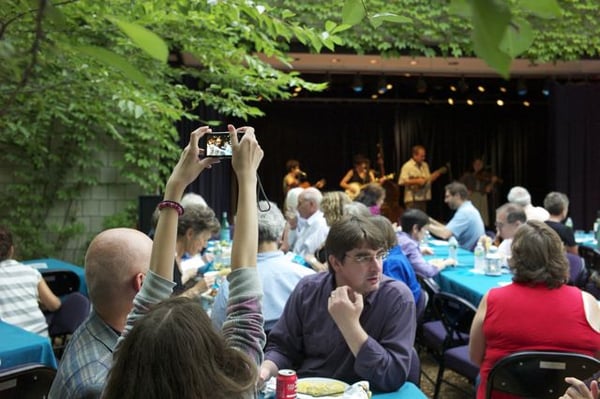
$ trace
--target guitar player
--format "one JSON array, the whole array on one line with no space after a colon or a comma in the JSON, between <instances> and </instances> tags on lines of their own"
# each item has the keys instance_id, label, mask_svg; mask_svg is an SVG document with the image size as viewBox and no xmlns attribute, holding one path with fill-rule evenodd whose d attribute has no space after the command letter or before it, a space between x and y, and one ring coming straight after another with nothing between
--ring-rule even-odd
<instances>
[{"instance_id":1,"label":"guitar player","mask_svg":"<svg viewBox=\"0 0 600 399\"><path fill-rule=\"evenodd\" d=\"M431 198L431 184L448 170L444 167L430 173L428 164L425 160L426 154L425 148L421 145L415 145L412 149L412 157L402 166L397 184L404 187L404 201L406 208L415 208L427 212L427 203Z\"/></svg>"},{"instance_id":2,"label":"guitar player","mask_svg":"<svg viewBox=\"0 0 600 399\"><path fill-rule=\"evenodd\" d=\"M372 182L376 181L373 171L370 168L370 160L361 154L358 154L353 157L353 169L349 170L342 179L339 184L342 189L346 190L346 193L353 199L360 191L360 187ZM357 186L359 190L355 190Z\"/></svg>"}]
</instances>

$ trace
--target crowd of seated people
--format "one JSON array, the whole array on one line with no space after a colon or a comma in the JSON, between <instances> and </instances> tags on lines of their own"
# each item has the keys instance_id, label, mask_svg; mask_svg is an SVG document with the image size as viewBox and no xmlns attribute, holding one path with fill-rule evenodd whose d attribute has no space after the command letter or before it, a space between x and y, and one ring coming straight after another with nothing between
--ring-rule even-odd
<instances>
[{"instance_id":1,"label":"crowd of seated people","mask_svg":"<svg viewBox=\"0 0 600 399\"><path fill-rule=\"evenodd\" d=\"M50 398L145 398L178 397L253 398L264 383L283 369L294 368L299 377L331 377L350 383L367 379L375 391L394 392L409 380L416 329L416 307L422 291L416 276L435 277L454 260L425 261L428 248L419 245L427 231L444 240L455 237L462 248L471 251L479 240L488 240L480 213L471 203L466 186L455 181L445 186L444 201L455 213L447 223L437 222L420 209L409 209L401 215L399 227L377 213L381 191L368 184L355 202L343 191L322 192L315 187L288 189L283 214L275 203L256 202L257 169L264 155L251 127L242 128L246 134L239 140L232 126L232 165L239 184L235 239L232 244L231 272L219 289L209 317L198 298L212 283L195 272L187 276L181 266L186 254L199 254L219 228L218 218L206 203L183 203L184 189L203 172L219 165L219 158L201 157L197 140L210 130L206 127L195 130L166 183L163 200L158 207L153 240L134 229L110 229L98 234L90 244L85 259L86 280L94 310L69 342L50 393ZM569 272L563 249L573 252L572 231L562 224L568 212L568 199L562 193L550 192L544 202L548 217L532 205L528 191L516 186L509 194L509 202L496 209L496 237L513 275L514 284L490 290L482 299L472 326L469 347L472 360L481 366L477 398L482 398L488 372L501 357L519 350L552 349L595 355L600 347L600 310L593 296L565 284ZM0 229L0 293L8 292L5 276L11 268L26 276L11 259L14 249L10 232ZM32 295L51 310L57 307L39 274L26 269ZM579 398L571 387L564 398ZM29 303L26 315L39 317ZM0 318L4 313L4 295L0 299ZM597 395L597 386L592 383L590 395ZM569 379L574 387L580 387L580 381ZM571 340L574 334L585 339ZM45 328L35 328L42 335Z\"/></svg>"}]
</instances>

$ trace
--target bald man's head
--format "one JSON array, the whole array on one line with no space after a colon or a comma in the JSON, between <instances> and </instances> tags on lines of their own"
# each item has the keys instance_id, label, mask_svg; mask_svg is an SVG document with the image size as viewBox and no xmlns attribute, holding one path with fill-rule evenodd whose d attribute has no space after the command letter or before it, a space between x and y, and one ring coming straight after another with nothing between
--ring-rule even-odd
<instances>
[{"instance_id":1,"label":"bald man's head","mask_svg":"<svg viewBox=\"0 0 600 399\"><path fill-rule=\"evenodd\" d=\"M89 245L85 258L85 276L90 299L95 308L101 315L111 313L109 317L126 316L132 306L133 299L138 290L144 275L148 272L152 247L152 240L145 234L137 230L128 228L115 228L106 230L98 234Z\"/></svg>"}]
</instances>

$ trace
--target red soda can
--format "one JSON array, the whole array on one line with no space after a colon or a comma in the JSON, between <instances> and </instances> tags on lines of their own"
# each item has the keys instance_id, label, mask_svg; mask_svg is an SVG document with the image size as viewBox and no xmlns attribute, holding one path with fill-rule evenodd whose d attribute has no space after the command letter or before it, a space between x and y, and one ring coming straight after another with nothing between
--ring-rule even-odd
<instances>
[{"instance_id":1,"label":"red soda can","mask_svg":"<svg viewBox=\"0 0 600 399\"><path fill-rule=\"evenodd\" d=\"M276 399L294 399L297 397L296 392L296 386L297 376L294 370L287 369L279 370L276 381Z\"/></svg>"}]
</instances>

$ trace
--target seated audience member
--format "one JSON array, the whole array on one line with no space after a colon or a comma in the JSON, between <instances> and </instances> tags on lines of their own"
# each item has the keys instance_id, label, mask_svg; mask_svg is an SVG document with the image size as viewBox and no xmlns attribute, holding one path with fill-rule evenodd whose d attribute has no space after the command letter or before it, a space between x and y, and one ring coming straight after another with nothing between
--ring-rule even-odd
<instances>
[{"instance_id":1,"label":"seated audience member","mask_svg":"<svg viewBox=\"0 0 600 399\"><path fill-rule=\"evenodd\" d=\"M72 336L62 357L49 394L49 399L59 399L100 398L112 360L112 353L120 334L124 329L127 317L133 306L133 299L140 289L149 265L153 241L146 235L134 229L116 228L103 231L94 238L88 248L85 258L85 277L91 302L93 307L89 317Z\"/></svg>"},{"instance_id":2,"label":"seated audience member","mask_svg":"<svg viewBox=\"0 0 600 399\"><path fill-rule=\"evenodd\" d=\"M475 246L478 240L485 232L484 224L478 210L472 204L468 199L468 191L464 184L458 182L454 182L446 185L444 201L451 209L456 211L454 215L446 226L430 217L429 231L433 234L443 239L447 240L453 235L456 239L460 247L467 250L472 250Z\"/></svg>"},{"instance_id":3,"label":"seated audience member","mask_svg":"<svg viewBox=\"0 0 600 399\"><path fill-rule=\"evenodd\" d=\"M204 126L191 133L190 140L167 182L153 245L149 271L142 287L134 301L134 307L128 318L126 327L117 345L113 363L103 395L103 399L130 398L156 399L161 398L195 399L200 398L249 398L255 395L257 376L257 366L262 361L262 348L265 342L261 304L262 291L256 268L258 234L256 204L257 169L264 154L255 138L254 129L250 127L241 128L246 133L239 142L234 126L228 125L233 149L232 166L237 176L238 186L238 207L236 219L236 237L232 244L229 304L222 334L215 330L210 320L198 302L184 297L170 297L173 286L173 255L176 251L177 219L183 210L178 203L186 186L195 180L200 172L218 162L216 158L200 158L199 137L211 130Z\"/></svg>"},{"instance_id":4,"label":"seated audience member","mask_svg":"<svg viewBox=\"0 0 600 399\"><path fill-rule=\"evenodd\" d=\"M15 251L12 233L6 227L0 227L0 319L9 324L15 325L33 333L48 337L48 326L40 305L48 311L57 311L61 305L61 301L50 289L38 270L30 266L20 263L13 259Z\"/></svg>"},{"instance_id":5,"label":"seated audience member","mask_svg":"<svg viewBox=\"0 0 600 399\"><path fill-rule=\"evenodd\" d=\"M519 227L514 237L512 245L512 258L508 261L513 275L513 283L503 287L493 288L485 295L480 303L471 327L469 349L471 360L480 366L480 381L477 393L477 399L484 398L488 374L495 363L505 356L515 352L527 350L546 350L572 352L596 356L600 347L600 310L593 296L573 286L566 285L569 275L569 265L564 254L561 241L556 232L541 221L531 220ZM505 398L500 393L496 392L493 398Z\"/></svg>"},{"instance_id":6,"label":"seated audience member","mask_svg":"<svg viewBox=\"0 0 600 399\"><path fill-rule=\"evenodd\" d=\"M523 187L519 186L514 186L509 192L507 196L508 202L514 203L523 207L525 212L527 216L527 220L535 220L544 221L549 218L549 213L542 207L533 206L531 202L531 196L527 189Z\"/></svg>"},{"instance_id":7,"label":"seated audience member","mask_svg":"<svg viewBox=\"0 0 600 399\"><path fill-rule=\"evenodd\" d=\"M187 192L189 193L184 194L181 200L181 204L184 208L185 210L185 207L193 204L198 205L204 206L208 206L206 202L202 196L196 193L191 192Z\"/></svg>"},{"instance_id":8,"label":"seated audience member","mask_svg":"<svg viewBox=\"0 0 600 399\"><path fill-rule=\"evenodd\" d=\"M306 275L315 274L312 269L294 262L278 248L279 243L285 223L285 219L276 204L267 202L261 200L258 207L258 249L257 268L264 292L263 301L263 313L265 321L264 329L268 332L279 318L289 296L300 279ZM221 329L225 320L229 289L226 280L220 287L212 308L211 319L217 329Z\"/></svg>"},{"instance_id":9,"label":"seated audience member","mask_svg":"<svg viewBox=\"0 0 600 399\"><path fill-rule=\"evenodd\" d=\"M382 275L382 259L385 252L386 240L381 230L369 218L346 216L332 225L326 243L329 271L305 277L299 282L287 302L282 315L271 331L265 353L265 360L261 367L259 384L276 375L280 369L295 369L299 377L331 377L350 383L360 380L369 380L372 389L385 392L397 390L406 380L409 373L416 328L415 304L412 294L405 284Z\"/></svg>"},{"instance_id":10,"label":"seated audience member","mask_svg":"<svg viewBox=\"0 0 600 399\"><path fill-rule=\"evenodd\" d=\"M289 190L286 195L284 202L283 209L284 216L287 222L283 233L280 248L286 254L290 249L288 237L291 226L296 228L298 220L297 206L299 194L305 189L301 187L296 187Z\"/></svg>"},{"instance_id":11,"label":"seated audience member","mask_svg":"<svg viewBox=\"0 0 600 399\"><path fill-rule=\"evenodd\" d=\"M361 190L359 195L356 197L355 201L363 204L368 207L372 215L379 215L381 206L384 202L386 193L384 188L378 183L369 183Z\"/></svg>"},{"instance_id":12,"label":"seated audience member","mask_svg":"<svg viewBox=\"0 0 600 399\"><path fill-rule=\"evenodd\" d=\"M456 262L451 259L435 259L428 263L423 257L422 253L419 247L419 243L423 238L426 233L429 222L429 218L427 214L419 209L413 208L405 211L401 217L401 225L402 231L396 232L397 240L403 251L417 275L424 277L432 277L436 275L448 265L452 265Z\"/></svg>"},{"instance_id":13,"label":"seated audience member","mask_svg":"<svg viewBox=\"0 0 600 399\"><path fill-rule=\"evenodd\" d=\"M353 203L349 196L343 191L330 191L323 194L323 196L320 207L322 212L328 226L330 226L345 215L346 206ZM326 252L324 248L325 242L323 245L313 254L308 254L304 256L305 261L316 271L328 271Z\"/></svg>"},{"instance_id":14,"label":"seated audience member","mask_svg":"<svg viewBox=\"0 0 600 399\"><path fill-rule=\"evenodd\" d=\"M545 222L553 229L557 232L565 246L566 251L578 255L578 246L575 240L574 234L572 229L564 225L563 222L567 216L569 208L569 199L565 194L558 192L551 192L544 198L544 207L548 212L550 216Z\"/></svg>"},{"instance_id":15,"label":"seated audience member","mask_svg":"<svg viewBox=\"0 0 600 399\"><path fill-rule=\"evenodd\" d=\"M385 236L386 242L387 253L383 260L383 274L387 276L403 282L408 286L412 293L416 304L421 296L421 287L417 279L415 272L408 259L403 252L397 241L395 230L389 219L378 215L372 217L372 221L377 225Z\"/></svg>"},{"instance_id":16,"label":"seated audience member","mask_svg":"<svg viewBox=\"0 0 600 399\"><path fill-rule=\"evenodd\" d=\"M183 294L192 297L197 296L206 291L209 284L202 279L196 281L194 272L192 278L189 273L184 273L182 265L184 256L189 257L199 254L213 235L219 232L220 224L212 209L206 206L195 204L188 204L184 209L184 214L179 218L177 229L177 240L174 265L173 280L176 284L173 291L174 295L179 295Z\"/></svg>"},{"instance_id":17,"label":"seated audience member","mask_svg":"<svg viewBox=\"0 0 600 399\"><path fill-rule=\"evenodd\" d=\"M309 254L314 254L317 249L321 247L327 236L329 229L325 220L323 213L320 209L320 204L322 200L322 195L320 191L312 186L303 190L298 196L297 211L299 216L296 226L290 225L288 236L288 241L290 250L302 256Z\"/></svg>"},{"instance_id":18,"label":"seated audience member","mask_svg":"<svg viewBox=\"0 0 600 399\"><path fill-rule=\"evenodd\" d=\"M344 214L346 215L367 217L372 216L370 211L368 207L365 205L361 203L356 201L352 201L351 203L344 205Z\"/></svg>"},{"instance_id":19,"label":"seated audience member","mask_svg":"<svg viewBox=\"0 0 600 399\"><path fill-rule=\"evenodd\" d=\"M511 203L506 203L498 208L496 211L496 220L495 224L497 229L497 235L503 239L498 248L498 252L503 259L508 259L512 256L511 249L512 241L518 227L526 222L526 215L522 207L519 205Z\"/></svg>"}]
</instances>

